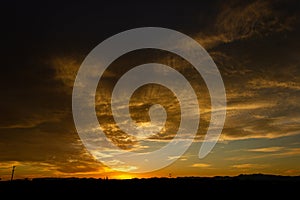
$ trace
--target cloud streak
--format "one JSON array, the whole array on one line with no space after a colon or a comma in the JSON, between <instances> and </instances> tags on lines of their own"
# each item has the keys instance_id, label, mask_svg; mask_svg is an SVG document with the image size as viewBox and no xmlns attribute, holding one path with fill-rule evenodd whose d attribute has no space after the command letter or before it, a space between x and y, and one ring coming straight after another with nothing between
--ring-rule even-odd
<instances>
[{"instance_id":1,"label":"cloud streak","mask_svg":"<svg viewBox=\"0 0 300 200\"><path fill-rule=\"evenodd\" d=\"M256 164L250 163L246 163L244 164L240 164L234 165L231 167L238 169L246 170L251 169L259 169L264 168L268 165Z\"/></svg>"},{"instance_id":2,"label":"cloud streak","mask_svg":"<svg viewBox=\"0 0 300 200\"><path fill-rule=\"evenodd\" d=\"M250 149L248 151L252 152L256 152L269 153L277 152L282 150L283 149L285 148L283 147L267 147L265 148Z\"/></svg>"},{"instance_id":3,"label":"cloud streak","mask_svg":"<svg viewBox=\"0 0 300 200\"><path fill-rule=\"evenodd\" d=\"M192 167L201 168L207 168L211 167L211 165L206 163L195 163L191 165Z\"/></svg>"},{"instance_id":4,"label":"cloud streak","mask_svg":"<svg viewBox=\"0 0 300 200\"><path fill-rule=\"evenodd\" d=\"M245 149L246 152L250 152L252 154L249 154L231 157L227 158L227 160L234 161L242 161L249 160L247 161L259 159L274 158L283 158L299 156L300 154L300 148L288 147L267 147L265 148L249 149Z\"/></svg>"}]
</instances>

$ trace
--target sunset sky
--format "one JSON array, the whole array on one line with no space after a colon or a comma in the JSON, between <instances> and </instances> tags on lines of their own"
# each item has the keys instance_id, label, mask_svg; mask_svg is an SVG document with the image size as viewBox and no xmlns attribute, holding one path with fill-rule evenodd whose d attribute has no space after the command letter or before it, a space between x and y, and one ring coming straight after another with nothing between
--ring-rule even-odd
<instances>
[{"instance_id":1,"label":"sunset sky","mask_svg":"<svg viewBox=\"0 0 300 200\"><path fill-rule=\"evenodd\" d=\"M285 175L300 175L300 3L296 0L254 1L220 1L214 0L195 3L180 2L140 3L91 3L55 2L11 1L7 8L12 10L5 19L5 50L1 73L0 136L0 179L5 180L10 179L12 166L16 166L14 179L41 177L70 177L121 178L144 177L219 176L258 173ZM113 170L98 161L86 150L76 130L72 113L72 90L77 71L89 52L107 38L123 31L141 27L162 27L172 29L188 35L204 47L216 64L224 81L227 99L226 120L220 139L211 152L204 159L199 159L198 154L210 120L210 101L206 86L200 76L195 75L192 67L189 63L175 55L164 51L150 49L131 52L118 58L109 68L99 82L95 101L97 117L104 131L114 144L123 149L128 150L141 147L147 149L147 142L142 144L133 138L124 135L114 122L110 111L107 107L113 87L124 72L138 65L153 62L169 65L183 74L190 82L196 92L200 106L200 126L193 143L183 155L170 165L162 169L147 173L127 173ZM170 91L157 85L148 85L135 92L131 101L131 116L141 124L146 123L150 117L142 110L154 102L163 105L169 113L164 131L148 139L159 149L174 137L180 116L177 100Z\"/></svg>"}]
</instances>

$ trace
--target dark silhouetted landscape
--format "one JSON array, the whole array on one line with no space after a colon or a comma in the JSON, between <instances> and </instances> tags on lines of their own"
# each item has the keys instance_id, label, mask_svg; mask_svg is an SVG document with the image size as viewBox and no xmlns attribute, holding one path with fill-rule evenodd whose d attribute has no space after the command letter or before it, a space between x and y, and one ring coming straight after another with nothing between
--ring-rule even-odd
<instances>
[{"instance_id":1,"label":"dark silhouetted landscape","mask_svg":"<svg viewBox=\"0 0 300 200\"><path fill-rule=\"evenodd\" d=\"M178 194L197 195L210 195L214 196L223 195L231 195L235 196L241 194L248 196L266 195L270 196L277 195L286 195L288 196L296 194L299 190L300 176L281 176L258 174L254 174L250 175L242 175L231 177L226 176L206 177L188 177L166 178L156 178L158 177L148 178L119 180L115 179L74 178L35 178L31 180L26 179L22 180L4 181L0 181L0 193L2 194L7 193L13 195L28 195L32 196L37 195L54 195L64 194L73 196L74 195L89 195L94 194L99 196L99 197L108 195L112 197L122 195L125 197L138 197L139 194L143 194L151 196L155 196L163 194L170 195Z\"/></svg>"}]
</instances>

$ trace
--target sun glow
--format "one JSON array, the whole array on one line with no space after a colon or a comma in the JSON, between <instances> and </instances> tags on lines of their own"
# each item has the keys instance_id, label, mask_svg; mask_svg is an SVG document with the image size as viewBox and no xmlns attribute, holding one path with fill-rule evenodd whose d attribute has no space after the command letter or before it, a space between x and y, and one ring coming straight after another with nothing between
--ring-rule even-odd
<instances>
[{"instance_id":1,"label":"sun glow","mask_svg":"<svg viewBox=\"0 0 300 200\"><path fill-rule=\"evenodd\" d=\"M117 179L124 179L122 180L126 179L130 179L137 178L135 176L128 174L119 174L121 175L117 175L112 178Z\"/></svg>"}]
</instances>

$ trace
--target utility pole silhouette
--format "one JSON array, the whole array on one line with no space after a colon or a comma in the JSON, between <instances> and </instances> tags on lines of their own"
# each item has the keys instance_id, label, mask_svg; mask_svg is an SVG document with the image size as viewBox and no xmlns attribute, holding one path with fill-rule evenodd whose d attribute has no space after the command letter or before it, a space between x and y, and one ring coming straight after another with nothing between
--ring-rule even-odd
<instances>
[{"instance_id":1,"label":"utility pole silhouette","mask_svg":"<svg viewBox=\"0 0 300 200\"><path fill-rule=\"evenodd\" d=\"M12 166L12 168L11 181L13 180L13 179L15 168L17 166Z\"/></svg>"}]
</instances>

